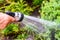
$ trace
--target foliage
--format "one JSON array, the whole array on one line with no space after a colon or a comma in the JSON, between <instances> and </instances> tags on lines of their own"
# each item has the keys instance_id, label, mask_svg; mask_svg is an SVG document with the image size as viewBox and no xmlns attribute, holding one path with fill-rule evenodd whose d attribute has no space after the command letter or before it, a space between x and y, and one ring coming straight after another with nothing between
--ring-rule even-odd
<instances>
[{"instance_id":1,"label":"foliage","mask_svg":"<svg viewBox=\"0 0 60 40\"><path fill-rule=\"evenodd\" d=\"M60 40L60 30L56 30L56 32L55 36L56 40Z\"/></svg>"},{"instance_id":2,"label":"foliage","mask_svg":"<svg viewBox=\"0 0 60 40\"><path fill-rule=\"evenodd\" d=\"M41 18L47 20L54 21L58 23L60 23L60 0L50 0L50 2L46 1L45 2L44 0L41 8L41 12L40 10L41 14ZM55 26L56 33L55 31L55 36L56 40L60 40L60 25L59 28L56 28ZM58 26L57 25L57 27L58 27ZM49 32L50 32L50 31L49 30ZM44 35L45 35L45 34L44 33ZM48 34L47 33L47 35L48 35ZM43 37L44 37L44 36L43 35Z\"/></svg>"},{"instance_id":3,"label":"foliage","mask_svg":"<svg viewBox=\"0 0 60 40\"><path fill-rule=\"evenodd\" d=\"M33 5L41 5L43 0L33 0Z\"/></svg>"},{"instance_id":4,"label":"foliage","mask_svg":"<svg viewBox=\"0 0 60 40\"><path fill-rule=\"evenodd\" d=\"M24 14L30 15L31 11L33 11L33 9L32 8L27 5L29 4L24 3L26 2L20 1L16 3L14 3L14 2L10 4L10 5L5 7L5 11L9 11L16 12L20 12Z\"/></svg>"},{"instance_id":5,"label":"foliage","mask_svg":"<svg viewBox=\"0 0 60 40\"><path fill-rule=\"evenodd\" d=\"M45 1L51 1L49 0L33 0L33 5L37 5L36 6L38 5L41 6L42 2Z\"/></svg>"},{"instance_id":6,"label":"foliage","mask_svg":"<svg viewBox=\"0 0 60 40\"><path fill-rule=\"evenodd\" d=\"M8 3L20 1L18 0L6 0Z\"/></svg>"},{"instance_id":7,"label":"foliage","mask_svg":"<svg viewBox=\"0 0 60 40\"><path fill-rule=\"evenodd\" d=\"M15 33L19 31L18 26L19 25L15 24L12 23L8 25L6 29L5 27L4 31L3 29L1 33L5 35L7 35L14 32Z\"/></svg>"},{"instance_id":8,"label":"foliage","mask_svg":"<svg viewBox=\"0 0 60 40\"><path fill-rule=\"evenodd\" d=\"M60 2L58 1L59 2L53 1L49 2L43 2L43 4L41 8L42 10L41 14L41 18L52 21L60 22ZM49 6L48 7L48 5L49 5Z\"/></svg>"},{"instance_id":9,"label":"foliage","mask_svg":"<svg viewBox=\"0 0 60 40\"><path fill-rule=\"evenodd\" d=\"M4 0L0 0L0 4L4 2Z\"/></svg>"},{"instance_id":10,"label":"foliage","mask_svg":"<svg viewBox=\"0 0 60 40\"><path fill-rule=\"evenodd\" d=\"M26 32L18 35L17 34L17 39L21 39L19 40L25 39L29 36L28 35Z\"/></svg>"}]
</instances>

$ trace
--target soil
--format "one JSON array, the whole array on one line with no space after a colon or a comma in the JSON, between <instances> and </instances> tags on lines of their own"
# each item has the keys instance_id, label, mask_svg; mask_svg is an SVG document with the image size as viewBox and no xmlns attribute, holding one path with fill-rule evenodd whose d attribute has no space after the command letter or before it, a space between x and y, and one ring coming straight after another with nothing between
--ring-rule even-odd
<instances>
[{"instance_id":1,"label":"soil","mask_svg":"<svg viewBox=\"0 0 60 40\"><path fill-rule=\"evenodd\" d=\"M32 16L36 17L40 16L39 10L40 8L40 6L37 6L34 10L30 16Z\"/></svg>"}]
</instances>

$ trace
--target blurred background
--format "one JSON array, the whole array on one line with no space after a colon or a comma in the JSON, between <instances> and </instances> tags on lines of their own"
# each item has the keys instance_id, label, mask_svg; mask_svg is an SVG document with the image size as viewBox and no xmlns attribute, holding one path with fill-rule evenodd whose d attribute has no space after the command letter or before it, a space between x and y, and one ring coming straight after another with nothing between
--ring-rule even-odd
<instances>
[{"instance_id":1,"label":"blurred background","mask_svg":"<svg viewBox=\"0 0 60 40\"><path fill-rule=\"evenodd\" d=\"M8 11L15 12L20 12L26 15L34 16L35 17L47 20L57 22L55 23L60 23L60 0L0 0L0 12L6 13L4 12ZM46 33L38 34L37 34L30 29L26 27L22 27L20 23L12 23L8 25L6 29L5 27L5 29L0 31L0 39L3 40L60 40L60 29L54 28L56 29L48 29Z\"/></svg>"}]
</instances>

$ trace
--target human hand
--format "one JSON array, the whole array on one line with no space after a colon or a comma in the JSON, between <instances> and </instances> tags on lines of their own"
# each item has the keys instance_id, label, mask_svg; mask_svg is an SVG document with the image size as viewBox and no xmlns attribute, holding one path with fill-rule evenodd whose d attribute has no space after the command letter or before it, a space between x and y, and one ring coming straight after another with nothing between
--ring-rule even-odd
<instances>
[{"instance_id":1,"label":"human hand","mask_svg":"<svg viewBox=\"0 0 60 40\"><path fill-rule=\"evenodd\" d=\"M6 14L0 13L0 29L4 29L8 24L15 21L15 18L12 17Z\"/></svg>"}]
</instances>

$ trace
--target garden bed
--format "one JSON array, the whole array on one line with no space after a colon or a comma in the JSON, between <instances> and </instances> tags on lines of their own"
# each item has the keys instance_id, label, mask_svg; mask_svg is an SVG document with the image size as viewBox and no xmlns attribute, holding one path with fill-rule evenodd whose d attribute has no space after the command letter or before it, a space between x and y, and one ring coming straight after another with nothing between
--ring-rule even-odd
<instances>
[{"instance_id":1,"label":"garden bed","mask_svg":"<svg viewBox=\"0 0 60 40\"><path fill-rule=\"evenodd\" d=\"M6 13L5 12L5 11L18 12L20 12L26 15L28 15L33 16L38 18L39 16L39 18L51 21L55 21L56 23L60 23L60 0L56 1L58 0L30 0L32 1L28 0L0 0L0 12ZM38 34L37 34L34 32L25 27L24 27L23 23L21 26L21 23L17 22L18 23L15 22L10 24L6 27L8 28L6 28L3 30L2 30L0 34L1 34L0 39L3 40L60 40L60 30L55 28L56 29L48 29L46 33ZM60 26L59 25L59 27L60 27ZM51 31L48 31L49 30Z\"/></svg>"}]
</instances>

